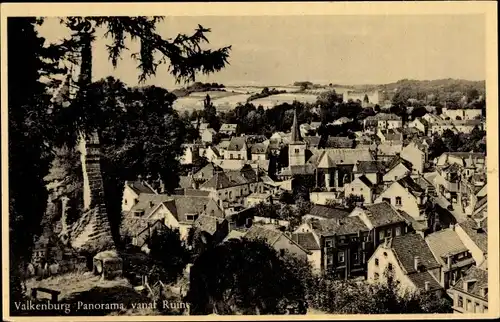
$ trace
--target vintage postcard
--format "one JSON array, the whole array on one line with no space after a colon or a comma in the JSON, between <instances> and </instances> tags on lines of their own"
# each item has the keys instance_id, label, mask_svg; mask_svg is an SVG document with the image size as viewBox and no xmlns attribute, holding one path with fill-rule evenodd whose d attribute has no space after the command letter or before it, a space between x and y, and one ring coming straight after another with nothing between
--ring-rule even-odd
<instances>
[{"instance_id":1,"label":"vintage postcard","mask_svg":"<svg viewBox=\"0 0 500 322\"><path fill-rule=\"evenodd\" d=\"M7 321L221 320L338 319L490 318L499 316L497 2L223 3L1 4L2 107L2 233L3 319Z\"/></svg>"}]
</instances>

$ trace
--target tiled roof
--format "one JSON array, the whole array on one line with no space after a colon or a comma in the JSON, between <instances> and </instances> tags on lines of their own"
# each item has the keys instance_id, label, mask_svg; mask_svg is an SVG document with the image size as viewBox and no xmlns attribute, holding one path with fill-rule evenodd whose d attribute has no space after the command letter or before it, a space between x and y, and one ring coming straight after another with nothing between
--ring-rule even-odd
<instances>
[{"instance_id":1,"label":"tiled roof","mask_svg":"<svg viewBox=\"0 0 500 322\"><path fill-rule=\"evenodd\" d=\"M245 147L246 143L246 138L244 137L233 137L232 139L231 137L230 143L227 149L229 151L239 151L243 149Z\"/></svg>"},{"instance_id":2,"label":"tiled roof","mask_svg":"<svg viewBox=\"0 0 500 322\"><path fill-rule=\"evenodd\" d=\"M191 188L193 183L192 177L190 176L179 176L179 187L182 188Z\"/></svg>"},{"instance_id":3,"label":"tiled roof","mask_svg":"<svg viewBox=\"0 0 500 322\"><path fill-rule=\"evenodd\" d=\"M317 159L319 160L318 165L319 168L328 168L332 163L336 165L348 164L353 165L360 161L372 161L373 157L368 148L359 148L349 149L339 148L337 149L327 149L323 150L322 155Z\"/></svg>"},{"instance_id":4,"label":"tiled roof","mask_svg":"<svg viewBox=\"0 0 500 322\"><path fill-rule=\"evenodd\" d=\"M398 213L404 218L407 223L411 224L411 225L415 231L425 231L428 229L428 225L426 220L418 220L409 215L408 213L402 210L398 210Z\"/></svg>"},{"instance_id":5,"label":"tiled roof","mask_svg":"<svg viewBox=\"0 0 500 322\"><path fill-rule=\"evenodd\" d=\"M193 196L182 196L176 195L171 197L174 199L173 203L168 203L169 209L173 214L179 222L186 222L187 220L186 215L191 214L201 214L205 211L205 207L211 199L209 197ZM174 208L169 207L173 204Z\"/></svg>"},{"instance_id":6,"label":"tiled roof","mask_svg":"<svg viewBox=\"0 0 500 322\"><path fill-rule=\"evenodd\" d=\"M385 170L385 165L380 161L358 161L356 167L356 173L376 173Z\"/></svg>"},{"instance_id":7,"label":"tiled roof","mask_svg":"<svg viewBox=\"0 0 500 322\"><path fill-rule=\"evenodd\" d=\"M310 224L312 229L319 235L325 236L338 235L344 235L355 234L361 231L365 232L370 230L360 218L356 216L357 217L346 217L338 220L334 219L317 220L313 219L307 220Z\"/></svg>"},{"instance_id":8,"label":"tiled roof","mask_svg":"<svg viewBox=\"0 0 500 322\"><path fill-rule=\"evenodd\" d=\"M425 241L426 241L429 247L440 263L441 265L445 265L443 258L465 252L468 250L462 242L459 236L454 230L450 229L446 229L439 231L435 232L425 237Z\"/></svg>"},{"instance_id":9,"label":"tiled roof","mask_svg":"<svg viewBox=\"0 0 500 322\"><path fill-rule=\"evenodd\" d=\"M281 237L282 233L276 230L265 228L261 226L257 225L253 225L246 233L244 237L248 239L253 240L262 239L271 246L273 246L278 240Z\"/></svg>"},{"instance_id":10,"label":"tiled roof","mask_svg":"<svg viewBox=\"0 0 500 322\"><path fill-rule=\"evenodd\" d=\"M223 170L221 168L217 166L212 163L210 163L208 164L198 171L193 175L194 179L199 180L207 180L213 176L214 172Z\"/></svg>"},{"instance_id":11,"label":"tiled roof","mask_svg":"<svg viewBox=\"0 0 500 322\"><path fill-rule=\"evenodd\" d=\"M201 215L194 221L193 226L198 228L203 231L207 232L212 235L217 231L218 225L219 225L224 222L225 219L217 217L206 215Z\"/></svg>"},{"instance_id":12,"label":"tiled roof","mask_svg":"<svg viewBox=\"0 0 500 322\"><path fill-rule=\"evenodd\" d=\"M281 175L301 175L314 174L315 170L315 166L311 164L308 164L304 165L290 166L284 169L281 173Z\"/></svg>"},{"instance_id":13,"label":"tiled roof","mask_svg":"<svg viewBox=\"0 0 500 322\"><path fill-rule=\"evenodd\" d=\"M128 187L129 187L138 195L142 193L151 194L155 194L155 191L153 190L145 184L139 181L127 181L126 183Z\"/></svg>"},{"instance_id":14,"label":"tiled roof","mask_svg":"<svg viewBox=\"0 0 500 322\"><path fill-rule=\"evenodd\" d=\"M321 138L318 136L306 136L308 137L304 137L303 140L304 141L306 142L308 146L315 147L317 147L319 145Z\"/></svg>"},{"instance_id":15,"label":"tiled roof","mask_svg":"<svg viewBox=\"0 0 500 322\"><path fill-rule=\"evenodd\" d=\"M488 253L488 244L487 233L482 231L477 231L477 224L475 220L471 219L467 219L467 220L458 224L465 232L471 239L483 252ZM484 225L487 225L487 220L483 220L481 224L484 231Z\"/></svg>"},{"instance_id":16,"label":"tiled roof","mask_svg":"<svg viewBox=\"0 0 500 322\"><path fill-rule=\"evenodd\" d=\"M484 288L488 288L488 271L474 266L471 266L466 272L464 276L457 281L452 287L452 288L460 291L465 293L464 283L470 280L469 287L466 293L472 294L485 300L487 300L487 296L485 297L482 292Z\"/></svg>"},{"instance_id":17,"label":"tiled roof","mask_svg":"<svg viewBox=\"0 0 500 322\"><path fill-rule=\"evenodd\" d=\"M237 185L233 182L232 182L224 172L217 172L207 181L200 186L200 188L211 189L220 190L218 189L223 189Z\"/></svg>"},{"instance_id":18,"label":"tiled roof","mask_svg":"<svg viewBox=\"0 0 500 322\"><path fill-rule=\"evenodd\" d=\"M390 160L387 165L387 172L391 171L393 169L398 165L401 163L402 164L409 170L413 169L412 168L412 164L408 161L398 156L396 156Z\"/></svg>"},{"instance_id":19,"label":"tiled roof","mask_svg":"<svg viewBox=\"0 0 500 322\"><path fill-rule=\"evenodd\" d=\"M245 232L244 232L236 230L231 230L228 234L224 239L224 241L227 241L231 239L240 239L247 233Z\"/></svg>"},{"instance_id":20,"label":"tiled roof","mask_svg":"<svg viewBox=\"0 0 500 322\"><path fill-rule=\"evenodd\" d=\"M327 219L338 219L347 217L350 214L347 210L336 208L320 205L314 204L311 208L309 212L309 214L314 216L321 217Z\"/></svg>"},{"instance_id":21,"label":"tiled roof","mask_svg":"<svg viewBox=\"0 0 500 322\"><path fill-rule=\"evenodd\" d=\"M220 149L227 149L230 143L230 140L221 140L221 142L216 146Z\"/></svg>"},{"instance_id":22,"label":"tiled roof","mask_svg":"<svg viewBox=\"0 0 500 322\"><path fill-rule=\"evenodd\" d=\"M441 285L438 282L428 271L424 271L426 272L420 272L414 273L407 275L408 277L417 288L421 290L425 290L425 283L427 282L429 283L429 287L428 291L430 292L435 291L442 289Z\"/></svg>"},{"instance_id":23,"label":"tiled roof","mask_svg":"<svg viewBox=\"0 0 500 322\"><path fill-rule=\"evenodd\" d=\"M367 217L374 227L379 227L395 223L407 221L388 203L384 201L383 202L367 205L364 206L367 211Z\"/></svg>"},{"instance_id":24,"label":"tiled roof","mask_svg":"<svg viewBox=\"0 0 500 322\"><path fill-rule=\"evenodd\" d=\"M320 250L320 247L316 241L316 240L311 232L307 232L309 233L296 233L292 234L292 240L296 242L298 244L305 249L312 251L313 250Z\"/></svg>"},{"instance_id":25,"label":"tiled roof","mask_svg":"<svg viewBox=\"0 0 500 322\"><path fill-rule=\"evenodd\" d=\"M416 255L420 258L420 262L424 270L430 270L441 266L439 265L424 239L418 234L407 234L393 237L391 243L391 247L402 267L406 272L407 274L416 273L414 265Z\"/></svg>"},{"instance_id":26,"label":"tiled roof","mask_svg":"<svg viewBox=\"0 0 500 322\"><path fill-rule=\"evenodd\" d=\"M144 211L143 217L147 219L153 210L155 210L160 203L171 201L173 198L173 196L166 194L151 194L143 193L139 195L138 202L131 208L130 212Z\"/></svg>"}]
</instances>

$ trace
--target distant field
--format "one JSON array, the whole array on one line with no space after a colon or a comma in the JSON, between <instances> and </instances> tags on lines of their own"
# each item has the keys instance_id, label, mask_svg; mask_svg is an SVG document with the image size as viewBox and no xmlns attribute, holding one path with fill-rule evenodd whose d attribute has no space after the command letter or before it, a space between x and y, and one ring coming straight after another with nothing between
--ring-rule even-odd
<instances>
[{"instance_id":1,"label":"distant field","mask_svg":"<svg viewBox=\"0 0 500 322\"><path fill-rule=\"evenodd\" d=\"M226 111L235 108L238 103L245 103L247 99L251 94L243 94L240 92L230 92L233 90L231 89L225 92L220 91L200 92L192 93L188 96L180 98L174 101L173 108L180 112L186 111L201 110L203 109L203 101L208 93L212 100L213 105L215 106L218 111Z\"/></svg>"},{"instance_id":2,"label":"distant field","mask_svg":"<svg viewBox=\"0 0 500 322\"><path fill-rule=\"evenodd\" d=\"M206 96L208 94L212 100L223 97L232 96L238 93L232 93L231 90L226 90L228 91L211 91L199 92L195 92L191 93L188 97L196 98L200 98L203 100Z\"/></svg>"},{"instance_id":3,"label":"distant field","mask_svg":"<svg viewBox=\"0 0 500 322\"><path fill-rule=\"evenodd\" d=\"M257 99L250 102L256 106L262 105L266 109L271 108L275 106L280 104L287 103L291 104L294 101L305 103L315 103L317 99L317 95L313 94L301 93L286 93L282 94L273 95L263 98Z\"/></svg>"}]
</instances>

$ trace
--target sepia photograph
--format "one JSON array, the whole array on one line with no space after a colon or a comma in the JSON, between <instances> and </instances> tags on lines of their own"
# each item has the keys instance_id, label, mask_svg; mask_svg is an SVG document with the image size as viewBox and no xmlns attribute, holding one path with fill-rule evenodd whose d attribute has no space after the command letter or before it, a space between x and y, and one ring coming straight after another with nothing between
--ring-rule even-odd
<instances>
[{"instance_id":1,"label":"sepia photograph","mask_svg":"<svg viewBox=\"0 0 500 322\"><path fill-rule=\"evenodd\" d=\"M498 317L498 130L496 2L459 3L375 3L211 4L125 4L96 4L93 10L80 5L47 4L30 10L21 4L2 5L2 260L4 321L48 319L54 321L141 319L254 319L258 317L311 319L341 317L430 314L434 317ZM493 202L488 209L488 193Z\"/></svg>"}]
</instances>

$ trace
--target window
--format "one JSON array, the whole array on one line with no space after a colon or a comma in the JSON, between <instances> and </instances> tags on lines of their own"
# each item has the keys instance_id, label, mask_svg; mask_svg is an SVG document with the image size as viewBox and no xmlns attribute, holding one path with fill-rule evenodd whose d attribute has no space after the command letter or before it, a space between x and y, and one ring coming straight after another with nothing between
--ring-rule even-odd
<instances>
[{"instance_id":1,"label":"window","mask_svg":"<svg viewBox=\"0 0 500 322\"><path fill-rule=\"evenodd\" d=\"M391 199L389 198L382 198L383 203L384 202L388 202L387 203L391 204Z\"/></svg>"},{"instance_id":2,"label":"window","mask_svg":"<svg viewBox=\"0 0 500 322\"><path fill-rule=\"evenodd\" d=\"M357 237L353 237L351 238L352 242L358 242L359 240L359 238Z\"/></svg>"},{"instance_id":3,"label":"window","mask_svg":"<svg viewBox=\"0 0 500 322\"><path fill-rule=\"evenodd\" d=\"M379 266L379 261L376 257L375 262L375 266Z\"/></svg>"},{"instance_id":4,"label":"window","mask_svg":"<svg viewBox=\"0 0 500 322\"><path fill-rule=\"evenodd\" d=\"M476 302L475 305L475 313L481 313L481 307L480 303Z\"/></svg>"},{"instance_id":5,"label":"window","mask_svg":"<svg viewBox=\"0 0 500 322\"><path fill-rule=\"evenodd\" d=\"M388 229L386 233L387 238L388 237L391 237L392 235L392 229Z\"/></svg>"},{"instance_id":6,"label":"window","mask_svg":"<svg viewBox=\"0 0 500 322\"><path fill-rule=\"evenodd\" d=\"M128 203L127 199L124 199L124 204L127 205Z\"/></svg>"},{"instance_id":7,"label":"window","mask_svg":"<svg viewBox=\"0 0 500 322\"><path fill-rule=\"evenodd\" d=\"M384 257L387 257L388 256L387 252L385 252L383 253Z\"/></svg>"},{"instance_id":8,"label":"window","mask_svg":"<svg viewBox=\"0 0 500 322\"><path fill-rule=\"evenodd\" d=\"M401 227L396 227L395 230L395 234L396 236L400 236L401 234Z\"/></svg>"},{"instance_id":9,"label":"window","mask_svg":"<svg viewBox=\"0 0 500 322\"><path fill-rule=\"evenodd\" d=\"M339 263L344 263L345 261L345 254L342 250L342 252L339 252L338 255L338 259Z\"/></svg>"},{"instance_id":10,"label":"window","mask_svg":"<svg viewBox=\"0 0 500 322\"><path fill-rule=\"evenodd\" d=\"M363 237L363 241L366 242L370 241L369 240L369 235L364 235Z\"/></svg>"},{"instance_id":11,"label":"window","mask_svg":"<svg viewBox=\"0 0 500 322\"><path fill-rule=\"evenodd\" d=\"M483 306L483 313L488 313L488 306Z\"/></svg>"},{"instance_id":12,"label":"window","mask_svg":"<svg viewBox=\"0 0 500 322\"><path fill-rule=\"evenodd\" d=\"M344 243L346 243L346 237L343 236L339 238L339 242L343 244Z\"/></svg>"},{"instance_id":13,"label":"window","mask_svg":"<svg viewBox=\"0 0 500 322\"><path fill-rule=\"evenodd\" d=\"M379 273L374 273L374 280L378 280L379 278Z\"/></svg>"},{"instance_id":14,"label":"window","mask_svg":"<svg viewBox=\"0 0 500 322\"><path fill-rule=\"evenodd\" d=\"M360 191L363 191L363 188L360 188Z\"/></svg>"},{"instance_id":15,"label":"window","mask_svg":"<svg viewBox=\"0 0 500 322\"><path fill-rule=\"evenodd\" d=\"M327 258L327 263L328 265L332 265L333 263L333 255L329 254L328 254L326 258Z\"/></svg>"},{"instance_id":16,"label":"window","mask_svg":"<svg viewBox=\"0 0 500 322\"><path fill-rule=\"evenodd\" d=\"M488 293L488 287L484 287L482 290L482 293L483 297L487 297Z\"/></svg>"},{"instance_id":17,"label":"window","mask_svg":"<svg viewBox=\"0 0 500 322\"><path fill-rule=\"evenodd\" d=\"M299 149L295 149L295 154L298 154L299 153Z\"/></svg>"},{"instance_id":18,"label":"window","mask_svg":"<svg viewBox=\"0 0 500 322\"><path fill-rule=\"evenodd\" d=\"M350 189L353 191L354 191L354 188Z\"/></svg>"},{"instance_id":19,"label":"window","mask_svg":"<svg viewBox=\"0 0 500 322\"><path fill-rule=\"evenodd\" d=\"M382 241L385 237L385 231L380 231L379 234L379 241Z\"/></svg>"},{"instance_id":20,"label":"window","mask_svg":"<svg viewBox=\"0 0 500 322\"><path fill-rule=\"evenodd\" d=\"M233 154L231 152L230 157L230 159L233 159Z\"/></svg>"},{"instance_id":21,"label":"window","mask_svg":"<svg viewBox=\"0 0 500 322\"><path fill-rule=\"evenodd\" d=\"M466 309L467 311L472 313L474 309L472 301L469 299L467 299L467 304Z\"/></svg>"},{"instance_id":22,"label":"window","mask_svg":"<svg viewBox=\"0 0 500 322\"><path fill-rule=\"evenodd\" d=\"M393 270L393 266L392 263L389 263L388 266L388 270L391 271Z\"/></svg>"},{"instance_id":23,"label":"window","mask_svg":"<svg viewBox=\"0 0 500 322\"><path fill-rule=\"evenodd\" d=\"M280 256L284 256L285 254L285 250L284 249L280 249Z\"/></svg>"},{"instance_id":24,"label":"window","mask_svg":"<svg viewBox=\"0 0 500 322\"><path fill-rule=\"evenodd\" d=\"M400 197L396 197L396 204L397 206L401 206L402 204L402 198Z\"/></svg>"},{"instance_id":25,"label":"window","mask_svg":"<svg viewBox=\"0 0 500 322\"><path fill-rule=\"evenodd\" d=\"M354 252L356 253L351 254L353 255L353 259L354 263L359 263L359 258L358 253Z\"/></svg>"},{"instance_id":26,"label":"window","mask_svg":"<svg viewBox=\"0 0 500 322\"><path fill-rule=\"evenodd\" d=\"M195 221L198 217L198 215L197 214L194 214L190 215L186 215L187 222L188 221Z\"/></svg>"},{"instance_id":27,"label":"window","mask_svg":"<svg viewBox=\"0 0 500 322\"><path fill-rule=\"evenodd\" d=\"M325 247L327 248L331 248L332 246L332 241L331 240L327 240L326 242L325 240Z\"/></svg>"}]
</instances>

